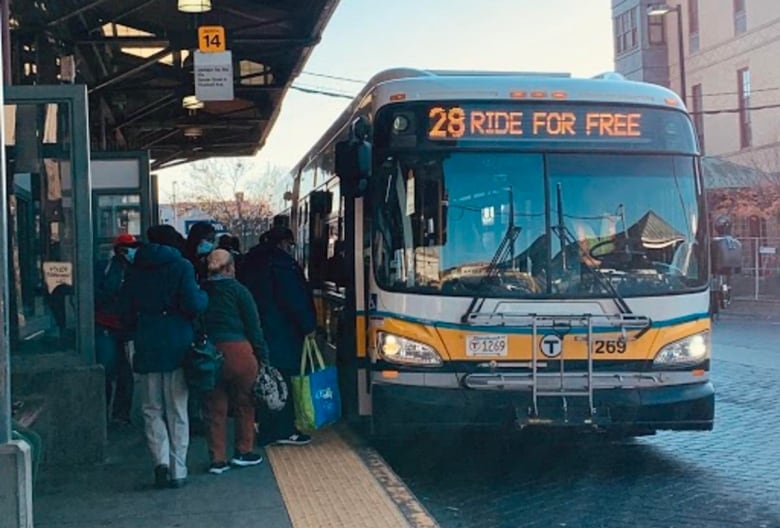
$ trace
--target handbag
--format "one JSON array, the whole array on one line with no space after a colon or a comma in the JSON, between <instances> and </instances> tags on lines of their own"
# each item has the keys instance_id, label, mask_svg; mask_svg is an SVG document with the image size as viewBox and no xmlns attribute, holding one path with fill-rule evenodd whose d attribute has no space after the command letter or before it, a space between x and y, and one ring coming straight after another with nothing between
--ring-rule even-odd
<instances>
[{"instance_id":1,"label":"handbag","mask_svg":"<svg viewBox=\"0 0 780 528\"><path fill-rule=\"evenodd\" d=\"M184 360L183 369L188 386L191 390L199 392L210 392L216 387L221 377L224 360L224 356L210 340L203 329L203 325L200 317L196 324L195 339L188 350Z\"/></svg>"},{"instance_id":2,"label":"handbag","mask_svg":"<svg viewBox=\"0 0 780 528\"><path fill-rule=\"evenodd\" d=\"M275 368L269 365L263 365L259 372L253 387L253 395L255 406L258 407L265 405L272 411L281 411L285 406L289 397L289 389L287 384L280 372Z\"/></svg>"},{"instance_id":3,"label":"handbag","mask_svg":"<svg viewBox=\"0 0 780 528\"><path fill-rule=\"evenodd\" d=\"M292 377L293 396L296 416L296 426L302 431L319 429L340 420L341 414L341 404L337 372L334 366L326 367L319 349L313 336L307 336L304 341L301 363L300 375Z\"/></svg>"}]
</instances>

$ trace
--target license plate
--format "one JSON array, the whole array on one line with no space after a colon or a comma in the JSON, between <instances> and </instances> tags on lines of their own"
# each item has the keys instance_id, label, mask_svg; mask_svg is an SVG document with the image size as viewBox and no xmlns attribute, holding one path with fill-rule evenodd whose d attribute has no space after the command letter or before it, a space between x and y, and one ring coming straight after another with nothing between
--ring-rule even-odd
<instances>
[{"instance_id":1,"label":"license plate","mask_svg":"<svg viewBox=\"0 0 780 528\"><path fill-rule=\"evenodd\" d=\"M498 356L502 357L507 356L508 348L508 341L506 335L470 335L466 337L466 354L469 356Z\"/></svg>"}]
</instances>

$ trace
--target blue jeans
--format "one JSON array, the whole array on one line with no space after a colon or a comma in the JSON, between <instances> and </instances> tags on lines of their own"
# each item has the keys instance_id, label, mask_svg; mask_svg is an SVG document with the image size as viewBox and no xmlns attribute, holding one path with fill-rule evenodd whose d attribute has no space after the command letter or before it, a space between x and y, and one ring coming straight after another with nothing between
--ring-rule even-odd
<instances>
[{"instance_id":1,"label":"blue jeans","mask_svg":"<svg viewBox=\"0 0 780 528\"><path fill-rule=\"evenodd\" d=\"M132 401L134 382L132 370L126 356L124 342L110 329L96 325L95 346L97 362L104 367L106 379L106 400L107 410L113 409L112 414L114 418L129 420Z\"/></svg>"}]
</instances>

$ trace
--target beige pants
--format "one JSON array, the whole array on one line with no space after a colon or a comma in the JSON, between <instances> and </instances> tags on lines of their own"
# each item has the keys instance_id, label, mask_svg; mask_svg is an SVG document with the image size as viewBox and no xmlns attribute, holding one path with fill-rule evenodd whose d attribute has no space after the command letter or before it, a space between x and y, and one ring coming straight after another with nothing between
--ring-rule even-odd
<instances>
[{"instance_id":1,"label":"beige pants","mask_svg":"<svg viewBox=\"0 0 780 528\"><path fill-rule=\"evenodd\" d=\"M147 442L156 465L169 465L171 479L181 479L187 477L186 457L189 443L188 402L188 390L182 368L172 372L143 374L139 376L139 392Z\"/></svg>"}]
</instances>

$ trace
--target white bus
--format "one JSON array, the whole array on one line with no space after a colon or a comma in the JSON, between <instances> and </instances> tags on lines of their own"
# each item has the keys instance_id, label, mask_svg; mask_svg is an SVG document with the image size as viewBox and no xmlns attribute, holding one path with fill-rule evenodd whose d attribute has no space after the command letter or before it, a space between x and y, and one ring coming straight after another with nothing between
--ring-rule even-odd
<instances>
[{"instance_id":1,"label":"white bus","mask_svg":"<svg viewBox=\"0 0 780 528\"><path fill-rule=\"evenodd\" d=\"M349 418L370 420L375 432L383 433L407 426L574 426L626 435L652 434L657 430L710 430L713 426L714 390L710 380L709 260L706 216L697 140L690 117L676 94L659 86L627 81L615 73L584 80L556 74L424 71L399 69L377 74L292 172L287 203L290 224L298 237L300 259L317 289L319 317L337 353L345 409ZM335 254L343 243L345 259Z\"/></svg>"}]
</instances>

